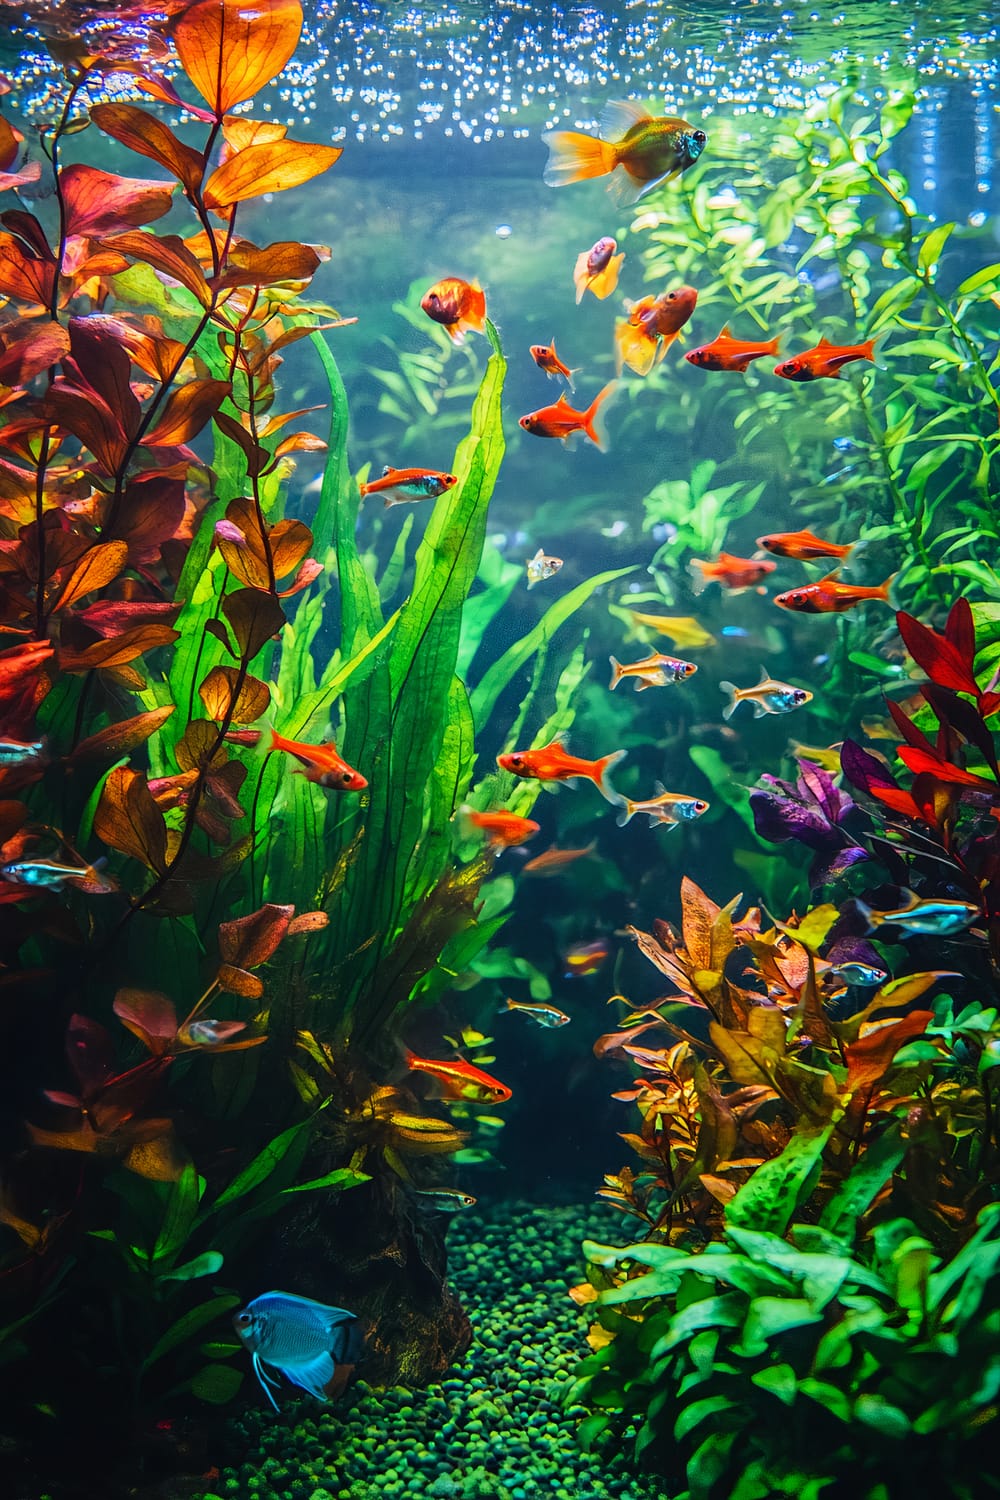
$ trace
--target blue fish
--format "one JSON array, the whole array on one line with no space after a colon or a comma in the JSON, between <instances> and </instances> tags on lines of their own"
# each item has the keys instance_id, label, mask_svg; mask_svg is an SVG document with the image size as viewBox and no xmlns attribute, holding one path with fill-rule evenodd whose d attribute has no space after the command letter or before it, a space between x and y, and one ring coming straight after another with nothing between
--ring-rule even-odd
<instances>
[{"instance_id":1,"label":"blue fish","mask_svg":"<svg viewBox=\"0 0 1000 1500\"><path fill-rule=\"evenodd\" d=\"M289 1380L321 1401L326 1400L325 1388L333 1377L337 1365L355 1363L362 1353L363 1335L356 1314L297 1295L273 1291L256 1298L234 1316L233 1323L239 1339L251 1353L254 1369L264 1391L275 1410L279 1410L271 1390L280 1382L264 1368L270 1365Z\"/></svg>"}]
</instances>

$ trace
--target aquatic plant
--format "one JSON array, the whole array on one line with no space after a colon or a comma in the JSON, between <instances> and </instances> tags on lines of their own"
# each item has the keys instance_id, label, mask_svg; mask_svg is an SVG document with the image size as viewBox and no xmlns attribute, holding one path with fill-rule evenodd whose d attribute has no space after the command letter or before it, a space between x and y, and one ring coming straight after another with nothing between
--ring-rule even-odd
<instances>
[{"instance_id":1,"label":"aquatic plant","mask_svg":"<svg viewBox=\"0 0 1000 1500\"><path fill-rule=\"evenodd\" d=\"M998 774L990 720L997 710L993 608L985 609L978 632L972 608L960 597L941 633L902 613L898 625L909 652L928 675L917 714L889 704L912 783L902 786L885 761L847 739L840 755L858 802L819 767L804 762L796 785L768 776L750 798L760 835L813 850L807 882L837 896L783 922L715 905L688 879L682 884L682 933L659 921L651 933L631 930L642 952L670 982L672 992L623 1016L620 1030L599 1039L597 1053L631 1060L641 1076L615 1096L639 1109L640 1127L625 1136L641 1164L607 1177L601 1195L643 1228L644 1241L617 1250L588 1246L599 1325L570 1397L591 1406L587 1437L636 1421L638 1448L687 1480L691 1495L789 1493L797 1486L849 1481L872 1494L892 1469L891 1495L941 1458L940 1432L955 1443L934 1473L945 1494L971 1495L1000 1378L1000 1331L994 1298L997 1152L993 1072L998 1055L998 985L989 942L996 908ZM875 1433L859 1452L847 1425L860 1422ZM674 1040L666 1049L651 1045L651 1033L665 1029ZM838 889L855 872L868 882L854 893Z\"/></svg>"}]
</instances>

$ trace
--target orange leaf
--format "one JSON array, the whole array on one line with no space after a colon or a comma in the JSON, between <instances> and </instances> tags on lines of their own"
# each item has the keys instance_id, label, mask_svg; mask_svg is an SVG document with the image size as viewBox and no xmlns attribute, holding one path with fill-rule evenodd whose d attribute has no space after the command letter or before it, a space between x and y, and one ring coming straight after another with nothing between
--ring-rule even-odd
<instances>
[{"instance_id":1,"label":"orange leaf","mask_svg":"<svg viewBox=\"0 0 1000 1500\"><path fill-rule=\"evenodd\" d=\"M162 813L154 801L144 777L126 767L115 767L105 781L94 819L94 832L104 843L137 860L159 873L163 873L166 856L166 827Z\"/></svg>"},{"instance_id":2,"label":"orange leaf","mask_svg":"<svg viewBox=\"0 0 1000 1500\"><path fill-rule=\"evenodd\" d=\"M258 999L263 996L264 986L260 980L242 968L227 964L221 964L216 976L216 982L222 991L251 999Z\"/></svg>"},{"instance_id":3,"label":"orange leaf","mask_svg":"<svg viewBox=\"0 0 1000 1500\"><path fill-rule=\"evenodd\" d=\"M168 398L161 417L143 440L145 447L169 447L184 443L200 432L232 390L231 382L213 379L193 380L175 389Z\"/></svg>"},{"instance_id":4,"label":"orange leaf","mask_svg":"<svg viewBox=\"0 0 1000 1500\"><path fill-rule=\"evenodd\" d=\"M150 265L155 270L177 282L190 291L205 308L210 307L212 295L199 262L177 235L158 236L137 230L103 240L105 247ZM0 244L0 275L2 275L2 244Z\"/></svg>"},{"instance_id":5,"label":"orange leaf","mask_svg":"<svg viewBox=\"0 0 1000 1500\"><path fill-rule=\"evenodd\" d=\"M218 933L220 953L224 963L252 969L266 962L274 953L287 934L294 911L294 906L267 903L256 911L244 917L220 924Z\"/></svg>"},{"instance_id":6,"label":"orange leaf","mask_svg":"<svg viewBox=\"0 0 1000 1500\"><path fill-rule=\"evenodd\" d=\"M248 199L298 186L328 169L342 155L342 148L283 140L264 145L250 146L234 156L214 170L205 186L204 199L207 208L218 210Z\"/></svg>"},{"instance_id":7,"label":"orange leaf","mask_svg":"<svg viewBox=\"0 0 1000 1500\"><path fill-rule=\"evenodd\" d=\"M150 623L132 628L118 636L99 640L77 652L67 648L60 648L58 657L60 669L65 672L73 673L122 667L147 651L179 639L180 632L166 625Z\"/></svg>"},{"instance_id":8,"label":"orange leaf","mask_svg":"<svg viewBox=\"0 0 1000 1500\"><path fill-rule=\"evenodd\" d=\"M74 760L100 756L116 757L132 751L151 737L174 711L174 704L168 704L161 707L109 725L78 743L70 758Z\"/></svg>"},{"instance_id":9,"label":"orange leaf","mask_svg":"<svg viewBox=\"0 0 1000 1500\"><path fill-rule=\"evenodd\" d=\"M23 138L21 132L17 130L4 118L0 116L0 170L6 171L16 160Z\"/></svg>"},{"instance_id":10,"label":"orange leaf","mask_svg":"<svg viewBox=\"0 0 1000 1500\"><path fill-rule=\"evenodd\" d=\"M172 25L172 35L184 72L218 118L228 113L234 105L248 99L283 70L298 45L303 19L299 0L196 0Z\"/></svg>"},{"instance_id":11,"label":"orange leaf","mask_svg":"<svg viewBox=\"0 0 1000 1500\"><path fill-rule=\"evenodd\" d=\"M123 541L111 541L93 546L79 559L59 594L53 608L64 609L86 594L104 587L116 577L126 565L128 556L128 544Z\"/></svg>"},{"instance_id":12,"label":"orange leaf","mask_svg":"<svg viewBox=\"0 0 1000 1500\"><path fill-rule=\"evenodd\" d=\"M313 544L313 535L310 529L301 521L290 519L280 521L270 530L269 539L272 551L273 565L276 578L281 579L295 570L306 555Z\"/></svg>"},{"instance_id":13,"label":"orange leaf","mask_svg":"<svg viewBox=\"0 0 1000 1500\"><path fill-rule=\"evenodd\" d=\"M275 449L275 458L281 458L293 452L324 452L327 448L327 443L318 437L306 431L298 431L283 439Z\"/></svg>"},{"instance_id":14,"label":"orange leaf","mask_svg":"<svg viewBox=\"0 0 1000 1500\"><path fill-rule=\"evenodd\" d=\"M222 131L227 146L235 153L251 145L268 143L285 138L288 127L275 121L257 121L244 116L229 115L223 120Z\"/></svg>"},{"instance_id":15,"label":"orange leaf","mask_svg":"<svg viewBox=\"0 0 1000 1500\"><path fill-rule=\"evenodd\" d=\"M871 1031L845 1049L848 1070L846 1089L852 1094L863 1088L870 1089L879 1083L889 1068L897 1051L910 1039L923 1033L935 1017L931 1011L917 1010L898 1021Z\"/></svg>"},{"instance_id":16,"label":"orange leaf","mask_svg":"<svg viewBox=\"0 0 1000 1500\"><path fill-rule=\"evenodd\" d=\"M705 970L712 969L712 930L721 909L692 881L685 876L681 884L682 926L684 945L694 967Z\"/></svg>"},{"instance_id":17,"label":"orange leaf","mask_svg":"<svg viewBox=\"0 0 1000 1500\"><path fill-rule=\"evenodd\" d=\"M8 233L0 233L0 293L18 298L24 301L48 306L51 300L54 284L55 262L29 253L18 238Z\"/></svg>"},{"instance_id":18,"label":"orange leaf","mask_svg":"<svg viewBox=\"0 0 1000 1500\"><path fill-rule=\"evenodd\" d=\"M300 914L292 919L287 930L287 935L292 936L321 930L327 927L329 923L329 917L327 912L317 910Z\"/></svg>"},{"instance_id":19,"label":"orange leaf","mask_svg":"<svg viewBox=\"0 0 1000 1500\"><path fill-rule=\"evenodd\" d=\"M59 181L65 206L67 235L99 237L153 221L170 211L173 184L145 179L133 179L111 174L83 164L74 164L59 171Z\"/></svg>"},{"instance_id":20,"label":"orange leaf","mask_svg":"<svg viewBox=\"0 0 1000 1500\"><path fill-rule=\"evenodd\" d=\"M201 154L178 139L166 124L147 112L133 105L103 103L92 107L91 117L100 129L133 151L157 162L177 177L188 192L195 192L201 184L204 164Z\"/></svg>"},{"instance_id":21,"label":"orange leaf","mask_svg":"<svg viewBox=\"0 0 1000 1500\"><path fill-rule=\"evenodd\" d=\"M272 285L282 282L304 282L310 279L320 264L320 257L312 247L298 242L276 242L261 249L246 242L234 248L229 258L230 269L214 283L221 287L249 285Z\"/></svg>"},{"instance_id":22,"label":"orange leaf","mask_svg":"<svg viewBox=\"0 0 1000 1500\"><path fill-rule=\"evenodd\" d=\"M238 673L236 667L218 666L211 670L199 687L199 694L209 716L216 720L231 718L236 724L248 724L263 716L270 704L270 691L267 684L253 677L247 676L237 690Z\"/></svg>"}]
</instances>

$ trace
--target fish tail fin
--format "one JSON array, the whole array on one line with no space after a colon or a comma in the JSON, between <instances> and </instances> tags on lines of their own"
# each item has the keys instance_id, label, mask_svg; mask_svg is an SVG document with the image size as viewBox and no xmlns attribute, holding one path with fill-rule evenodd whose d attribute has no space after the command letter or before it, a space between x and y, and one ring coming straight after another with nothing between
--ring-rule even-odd
<instances>
[{"instance_id":1,"label":"fish tail fin","mask_svg":"<svg viewBox=\"0 0 1000 1500\"><path fill-rule=\"evenodd\" d=\"M619 804L620 810L616 818L616 822L617 826L622 827L626 826L635 814L636 808L635 804L629 800L624 798L619 798Z\"/></svg>"},{"instance_id":2,"label":"fish tail fin","mask_svg":"<svg viewBox=\"0 0 1000 1500\"><path fill-rule=\"evenodd\" d=\"M781 335L776 335L773 339L762 346L766 354L776 357L780 354Z\"/></svg>"},{"instance_id":3,"label":"fish tail fin","mask_svg":"<svg viewBox=\"0 0 1000 1500\"><path fill-rule=\"evenodd\" d=\"M477 279L470 283L471 294L468 307L458 326L464 331L469 330L485 335L486 305L485 294Z\"/></svg>"},{"instance_id":4,"label":"fish tail fin","mask_svg":"<svg viewBox=\"0 0 1000 1500\"><path fill-rule=\"evenodd\" d=\"M656 356L656 339L651 337L643 328L624 319L617 322L614 330L616 369L620 376L623 367L627 366L640 376L647 376L652 369Z\"/></svg>"},{"instance_id":5,"label":"fish tail fin","mask_svg":"<svg viewBox=\"0 0 1000 1500\"><path fill-rule=\"evenodd\" d=\"M568 369L565 377L569 390L575 393L575 383L573 378L576 374L581 372L584 366Z\"/></svg>"},{"instance_id":6,"label":"fish tail fin","mask_svg":"<svg viewBox=\"0 0 1000 1500\"><path fill-rule=\"evenodd\" d=\"M883 601L891 604L890 593L890 589L899 573L893 573L886 578L879 588L877 597Z\"/></svg>"},{"instance_id":7,"label":"fish tail fin","mask_svg":"<svg viewBox=\"0 0 1000 1500\"><path fill-rule=\"evenodd\" d=\"M873 932L877 925L872 908L859 898L856 897L854 903L855 909L860 917L865 921L867 934Z\"/></svg>"},{"instance_id":8,"label":"fish tail fin","mask_svg":"<svg viewBox=\"0 0 1000 1500\"><path fill-rule=\"evenodd\" d=\"M703 562L697 559L691 559L688 564L688 571L691 576L691 587L694 595L699 596L706 588L710 580Z\"/></svg>"},{"instance_id":9,"label":"fish tail fin","mask_svg":"<svg viewBox=\"0 0 1000 1500\"><path fill-rule=\"evenodd\" d=\"M609 660L612 670L612 674L609 685L609 690L615 689L623 674L622 666L615 656L611 655Z\"/></svg>"},{"instance_id":10,"label":"fish tail fin","mask_svg":"<svg viewBox=\"0 0 1000 1500\"><path fill-rule=\"evenodd\" d=\"M603 176L613 171L617 163L617 152L615 146L593 136L578 132L557 131L542 137L550 153L542 178L550 186L557 187L579 181Z\"/></svg>"},{"instance_id":11,"label":"fish tail fin","mask_svg":"<svg viewBox=\"0 0 1000 1500\"><path fill-rule=\"evenodd\" d=\"M727 721L731 718L737 707L739 700L737 696L738 690L736 686L731 682L727 680L722 680L719 685L721 690L729 695L729 701L723 709L722 714L723 719Z\"/></svg>"},{"instance_id":12,"label":"fish tail fin","mask_svg":"<svg viewBox=\"0 0 1000 1500\"><path fill-rule=\"evenodd\" d=\"M503 1010L506 1011L515 1011L517 1007L516 1003L511 997L507 997L504 1003Z\"/></svg>"},{"instance_id":13,"label":"fish tail fin","mask_svg":"<svg viewBox=\"0 0 1000 1500\"><path fill-rule=\"evenodd\" d=\"M605 421L607 407L618 389L618 381L611 381L602 388L584 415L584 429L587 435L601 451L607 451L608 443Z\"/></svg>"},{"instance_id":14,"label":"fish tail fin","mask_svg":"<svg viewBox=\"0 0 1000 1500\"><path fill-rule=\"evenodd\" d=\"M614 292L618 284L622 264L625 258L625 251L613 256L605 268L589 279L590 290L598 300L604 300Z\"/></svg>"},{"instance_id":15,"label":"fish tail fin","mask_svg":"<svg viewBox=\"0 0 1000 1500\"><path fill-rule=\"evenodd\" d=\"M625 758L627 751L623 749L611 753L596 762L597 774L595 778L595 784L603 797L614 805L620 803L620 796L614 790L607 778L608 773Z\"/></svg>"}]
</instances>

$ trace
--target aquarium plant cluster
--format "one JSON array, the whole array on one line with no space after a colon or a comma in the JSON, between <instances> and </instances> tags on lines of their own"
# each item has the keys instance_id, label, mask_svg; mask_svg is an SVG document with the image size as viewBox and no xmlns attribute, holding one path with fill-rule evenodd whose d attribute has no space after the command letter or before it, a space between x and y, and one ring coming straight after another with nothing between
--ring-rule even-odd
<instances>
[{"instance_id":1,"label":"aquarium plant cluster","mask_svg":"<svg viewBox=\"0 0 1000 1500\"><path fill-rule=\"evenodd\" d=\"M914 97L895 91L878 112L830 89L733 174L730 136L638 105L612 103L596 136L556 132L546 182L609 176L614 207L566 260L567 296L607 303L607 352L617 377L572 401L574 376L552 340L529 349L563 391L507 423L501 409L508 366L490 309L495 295L458 275L421 283L398 305L423 347L375 371L380 429L356 474L348 462L348 395L333 351L352 319L312 296L315 273L332 257L322 244L256 242L243 232L255 204L321 179L343 154L254 115L252 101L293 60L303 23L299 0L197 0L174 8L155 45L127 28L50 40L64 82L57 114L28 132L0 120L0 982L3 984L0 1362L18 1376L16 1460L57 1468L109 1447L146 1463L199 1464L211 1407L253 1398L246 1321L269 1286L344 1307L334 1382L297 1382L317 1397L339 1392L355 1363L371 1387L440 1383L472 1338L461 1295L449 1281L444 1225L475 1200L454 1169L494 1168L512 1087L494 1072L492 1031L517 1024L519 1038L558 1032L539 1054L543 1082L570 1071L563 1027L593 1023L595 1068L616 1070L615 1109L634 1160L606 1176L599 1196L625 1215L632 1242L587 1242L588 1280L571 1292L594 1315L589 1354L564 1382L593 1474L593 1453L631 1463L666 1494L988 1494L1000 1389L995 1067L1000 1063L1000 615L995 556L1000 264L974 264L979 231L918 213L903 173L889 163ZM489 507L502 462L562 474L566 439L615 450L595 459L577 493L553 481L530 517L544 543L516 566L489 531ZM678 921L661 915L683 869L708 863L709 843L752 882L722 907L687 873ZM609 567L574 581L572 530L598 519ZM306 352L323 402L289 407L281 367ZM561 841L519 864L522 843L557 822ZM628 485L642 516L615 520L609 488ZM614 1030L573 996L607 998L613 969ZM550 814L542 787L592 781ZM295 463L323 455L319 486L302 488ZM788 712L818 743L782 734ZM652 439L670 444L650 483Z\"/></svg>"}]
</instances>

